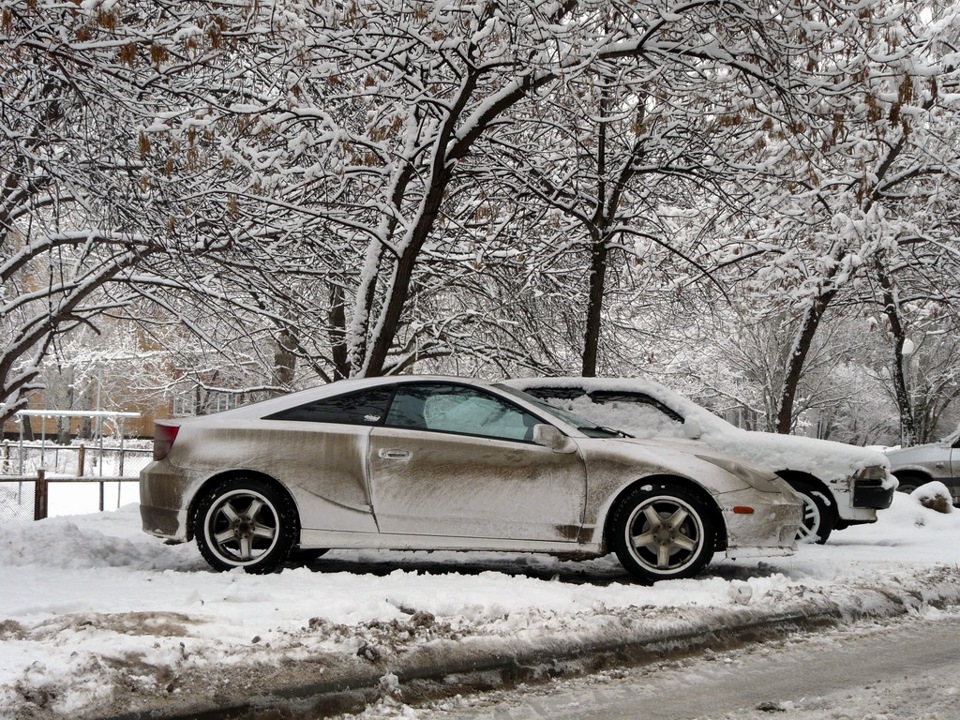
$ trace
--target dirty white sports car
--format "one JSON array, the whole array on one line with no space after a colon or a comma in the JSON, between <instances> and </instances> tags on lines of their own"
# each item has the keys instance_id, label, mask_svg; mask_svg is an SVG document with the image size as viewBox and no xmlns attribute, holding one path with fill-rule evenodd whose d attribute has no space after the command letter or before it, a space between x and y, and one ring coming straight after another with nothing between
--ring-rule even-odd
<instances>
[{"instance_id":1,"label":"dirty white sports car","mask_svg":"<svg viewBox=\"0 0 960 720\"><path fill-rule=\"evenodd\" d=\"M532 551L591 557L615 551L624 566L643 581L694 576L722 549L731 557L790 554L801 517L801 502L782 479L703 446L695 454L667 442L629 439L542 404L530 396L505 386L460 378L406 376L339 382L209 416L157 422L153 462L140 475L143 530L176 543L195 539L204 558L218 571L242 566L249 572L273 572L293 553L319 553L328 548L361 548Z\"/></svg>"}]
</instances>

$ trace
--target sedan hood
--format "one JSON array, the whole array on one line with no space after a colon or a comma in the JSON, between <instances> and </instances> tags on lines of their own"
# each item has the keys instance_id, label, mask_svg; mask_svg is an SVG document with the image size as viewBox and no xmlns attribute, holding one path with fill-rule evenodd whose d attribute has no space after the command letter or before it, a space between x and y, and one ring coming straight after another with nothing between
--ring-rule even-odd
<instances>
[{"instance_id":1,"label":"sedan hood","mask_svg":"<svg viewBox=\"0 0 960 720\"><path fill-rule=\"evenodd\" d=\"M713 428L705 430L703 439L713 446L723 449L729 453L747 458L758 464L776 468L803 471L822 478L838 478L855 474L868 467L880 466L889 469L889 460L878 451L837 442L806 437L744 430L731 426L725 433L716 432Z\"/></svg>"},{"instance_id":2,"label":"sedan hood","mask_svg":"<svg viewBox=\"0 0 960 720\"><path fill-rule=\"evenodd\" d=\"M917 461L925 461L929 460L931 451L942 450L949 449L953 444L947 440L942 440L932 443L928 443L920 445L916 445L904 448L900 447L892 448L884 451L885 455L897 465Z\"/></svg>"}]
</instances>

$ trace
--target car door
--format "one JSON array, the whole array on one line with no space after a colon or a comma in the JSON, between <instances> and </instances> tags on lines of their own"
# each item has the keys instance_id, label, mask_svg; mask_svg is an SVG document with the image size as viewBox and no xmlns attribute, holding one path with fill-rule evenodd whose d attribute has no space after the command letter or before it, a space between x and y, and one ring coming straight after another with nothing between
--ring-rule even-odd
<instances>
[{"instance_id":1,"label":"car door","mask_svg":"<svg viewBox=\"0 0 960 720\"><path fill-rule=\"evenodd\" d=\"M256 451L262 456L262 463L246 466L260 469L295 490L302 529L377 533L365 470L370 428L382 423L393 394L393 384L323 397L266 415L262 419L256 442L245 448L228 446L234 458L249 458L251 452Z\"/></svg>"},{"instance_id":2,"label":"car door","mask_svg":"<svg viewBox=\"0 0 960 720\"><path fill-rule=\"evenodd\" d=\"M501 397L477 387L438 382L400 384L383 427L374 428L369 437L368 473L375 516L381 533L576 542L583 516L586 481L584 464L578 451L560 453L532 443L533 426L542 420Z\"/></svg>"}]
</instances>

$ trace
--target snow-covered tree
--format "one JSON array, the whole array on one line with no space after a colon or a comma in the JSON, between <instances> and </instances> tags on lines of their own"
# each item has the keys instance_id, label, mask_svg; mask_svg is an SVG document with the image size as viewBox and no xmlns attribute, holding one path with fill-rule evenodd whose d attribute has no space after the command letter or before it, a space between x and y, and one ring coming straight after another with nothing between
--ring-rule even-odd
<instances>
[{"instance_id":1,"label":"snow-covered tree","mask_svg":"<svg viewBox=\"0 0 960 720\"><path fill-rule=\"evenodd\" d=\"M801 114L772 113L767 136L758 139L758 147L772 172L783 179L775 191L755 192L759 213L749 232L726 246L719 264L748 262L754 306L778 315L789 312L792 347L787 353L778 404L777 429L787 433L797 419L796 395L813 342L829 308L838 301L862 300L870 268L888 263L919 238L941 241L949 231L938 208L957 194L953 177L958 165L954 131L957 106L952 90L957 80L952 44L958 23L955 3L929 2L903 3L878 1L847 8L826 2L809 4L791 19L807 49L805 68L808 105Z\"/></svg>"},{"instance_id":2,"label":"snow-covered tree","mask_svg":"<svg viewBox=\"0 0 960 720\"><path fill-rule=\"evenodd\" d=\"M26 404L28 394L37 387L43 359L68 331L90 325L131 298L130 275L141 260L164 249L168 237L149 223L127 179L138 172L139 163L126 152L125 143L131 139L131 128L117 116L118 103L127 103L131 87L115 84L115 77L101 64L105 56L115 62L123 47L89 44L92 34L110 31L111 17L72 5L53 7L46 3L2 2L0 6L0 188L0 310L3 338L0 358L0 418L6 418Z\"/></svg>"}]
</instances>

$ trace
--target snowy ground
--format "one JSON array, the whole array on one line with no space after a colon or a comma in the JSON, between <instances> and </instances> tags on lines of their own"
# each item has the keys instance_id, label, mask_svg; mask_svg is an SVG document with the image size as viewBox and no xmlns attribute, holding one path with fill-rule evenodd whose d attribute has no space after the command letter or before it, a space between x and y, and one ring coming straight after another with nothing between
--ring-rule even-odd
<instances>
[{"instance_id":1,"label":"snowy ground","mask_svg":"<svg viewBox=\"0 0 960 720\"><path fill-rule=\"evenodd\" d=\"M915 616L865 621L808 634L799 634L720 652L707 651L691 656L538 684L472 694L428 703L414 709L384 700L353 716L353 720L383 720L390 717L411 720L769 720L956 720L960 715L960 612L929 609Z\"/></svg>"},{"instance_id":2,"label":"snowy ground","mask_svg":"<svg viewBox=\"0 0 960 720\"><path fill-rule=\"evenodd\" d=\"M358 552L334 551L307 567L291 567L274 576L211 573L193 545L169 546L140 532L138 507L131 503L111 512L55 517L43 522L0 526L0 719L100 717L130 709L171 706L192 698L236 698L269 690L272 684L314 681L348 662L366 664L389 675L391 662L427 646L445 651L472 644L510 644L566 636L673 626L679 617L694 622L705 617L720 623L750 607L759 613L810 602L856 604L860 614L888 611L887 603L906 603L922 614L932 594L960 596L960 511L945 515L923 508L914 498L900 495L878 523L835 533L826 546L805 545L792 557L733 563L718 557L700 578L645 587L632 583L612 557L578 564L538 555ZM395 717L416 717L416 711L400 707ZM457 572L465 564L471 574Z\"/></svg>"}]
</instances>

